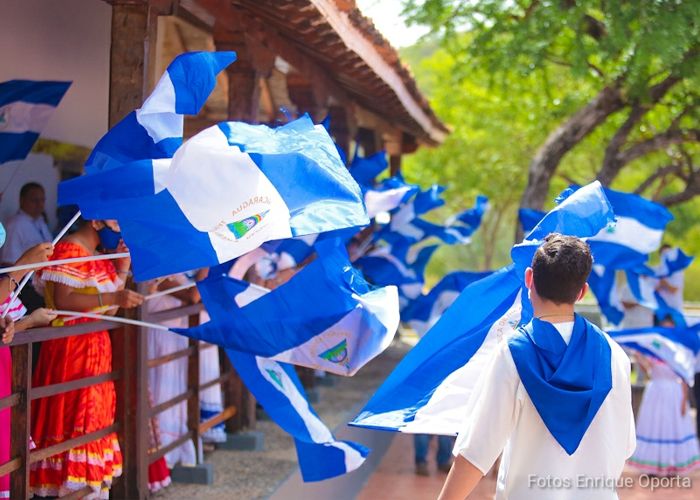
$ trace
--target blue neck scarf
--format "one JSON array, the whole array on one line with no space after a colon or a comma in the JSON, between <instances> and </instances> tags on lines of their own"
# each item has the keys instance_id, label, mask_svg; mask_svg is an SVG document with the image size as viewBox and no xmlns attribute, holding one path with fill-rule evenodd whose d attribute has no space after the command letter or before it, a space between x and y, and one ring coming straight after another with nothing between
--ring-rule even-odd
<instances>
[{"instance_id":1,"label":"blue neck scarf","mask_svg":"<svg viewBox=\"0 0 700 500\"><path fill-rule=\"evenodd\" d=\"M568 346L553 324L534 319L527 325L518 329L508 339L509 347L521 380L535 407L550 433L569 455L574 454L590 424L612 387L611 348L602 332L595 326L580 316L575 314L573 333Z\"/></svg>"}]
</instances>

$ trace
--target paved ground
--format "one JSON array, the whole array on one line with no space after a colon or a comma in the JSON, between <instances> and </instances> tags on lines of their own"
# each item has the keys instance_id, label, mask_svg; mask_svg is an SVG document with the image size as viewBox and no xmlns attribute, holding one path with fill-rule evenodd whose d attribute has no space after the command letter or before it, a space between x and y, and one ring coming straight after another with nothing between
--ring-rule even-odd
<instances>
[{"instance_id":1,"label":"paved ground","mask_svg":"<svg viewBox=\"0 0 700 500\"><path fill-rule=\"evenodd\" d=\"M444 473L438 472L434 461L429 464L431 475L427 477L416 476L414 472L413 453L413 436L400 434L396 436L382 462L356 500L433 500L437 498L446 477ZM700 468L690 475L691 488L678 487L661 487L652 491L650 484L641 479L638 472L626 468L622 478L630 478L634 486L630 488L622 488L618 490L620 500L700 500ZM479 484L467 500L493 500L496 486L496 477L490 473ZM436 440L431 440L430 458L435 456ZM331 498L317 498L316 500L335 500Z\"/></svg>"}]
</instances>

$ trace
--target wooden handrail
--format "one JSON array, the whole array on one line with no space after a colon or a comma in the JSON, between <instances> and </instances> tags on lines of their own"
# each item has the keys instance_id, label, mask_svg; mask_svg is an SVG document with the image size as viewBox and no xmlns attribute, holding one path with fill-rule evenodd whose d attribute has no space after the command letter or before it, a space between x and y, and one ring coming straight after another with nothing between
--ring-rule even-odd
<instances>
[{"instance_id":1,"label":"wooden handrail","mask_svg":"<svg viewBox=\"0 0 700 500\"><path fill-rule=\"evenodd\" d=\"M76 447L84 445L102 438L112 433L118 432L122 426L121 422L118 422L100 430L71 439L65 441L61 443L30 452L30 463L35 463L39 461L69 450Z\"/></svg>"},{"instance_id":2,"label":"wooden handrail","mask_svg":"<svg viewBox=\"0 0 700 500\"><path fill-rule=\"evenodd\" d=\"M106 320L96 321L58 327L46 327L30 329L17 333L12 341L6 346L13 346L27 344L33 342L40 342L101 331L114 329L120 326L117 322Z\"/></svg>"},{"instance_id":3,"label":"wooden handrail","mask_svg":"<svg viewBox=\"0 0 700 500\"><path fill-rule=\"evenodd\" d=\"M235 406L233 406L224 409L221 413L210 418L200 424L198 431L200 435L204 434L206 431L232 417L236 414L237 410Z\"/></svg>"},{"instance_id":4,"label":"wooden handrail","mask_svg":"<svg viewBox=\"0 0 700 500\"><path fill-rule=\"evenodd\" d=\"M195 435L194 431L192 429L176 440L152 453L149 454L148 461L149 465L162 457L169 452L180 446L188 440L190 439L194 439Z\"/></svg>"},{"instance_id":5,"label":"wooden handrail","mask_svg":"<svg viewBox=\"0 0 700 500\"><path fill-rule=\"evenodd\" d=\"M20 402L20 393L15 393L0 399L0 410L5 410L3 409L9 408L16 405Z\"/></svg>"},{"instance_id":6,"label":"wooden handrail","mask_svg":"<svg viewBox=\"0 0 700 500\"><path fill-rule=\"evenodd\" d=\"M110 381L119 380L123 378L123 370L118 370L112 372L56 384L52 384L47 386L33 387L30 393L30 400L34 400L59 394Z\"/></svg>"},{"instance_id":7,"label":"wooden handrail","mask_svg":"<svg viewBox=\"0 0 700 500\"><path fill-rule=\"evenodd\" d=\"M174 360L189 356L194 354L195 350L193 347L188 347L188 348L165 355L148 361L148 369L153 368Z\"/></svg>"},{"instance_id":8,"label":"wooden handrail","mask_svg":"<svg viewBox=\"0 0 700 500\"><path fill-rule=\"evenodd\" d=\"M213 386L227 381L234 378L234 372L227 372L222 375L205 383L200 385L199 388L200 392L205 390Z\"/></svg>"},{"instance_id":9,"label":"wooden handrail","mask_svg":"<svg viewBox=\"0 0 700 500\"><path fill-rule=\"evenodd\" d=\"M156 415L178 404L179 403L187 400L194 396L195 392L191 389L177 396L158 405L151 408L149 412L149 417L151 418Z\"/></svg>"},{"instance_id":10,"label":"wooden handrail","mask_svg":"<svg viewBox=\"0 0 700 500\"><path fill-rule=\"evenodd\" d=\"M191 316L205 310L203 304L199 303L179 307L157 312L145 314L147 315L141 320L153 323L158 323L187 316Z\"/></svg>"},{"instance_id":11,"label":"wooden handrail","mask_svg":"<svg viewBox=\"0 0 700 500\"><path fill-rule=\"evenodd\" d=\"M20 468L22 462L20 457L14 458L16 459L11 459L7 462L1 465L0 466L0 477L10 473Z\"/></svg>"}]
</instances>

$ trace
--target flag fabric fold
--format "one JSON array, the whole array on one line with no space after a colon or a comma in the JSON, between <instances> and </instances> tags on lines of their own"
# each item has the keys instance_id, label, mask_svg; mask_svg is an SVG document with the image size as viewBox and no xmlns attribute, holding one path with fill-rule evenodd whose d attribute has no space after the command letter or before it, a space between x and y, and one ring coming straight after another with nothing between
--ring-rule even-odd
<instances>
[{"instance_id":1,"label":"flag fabric fold","mask_svg":"<svg viewBox=\"0 0 700 500\"><path fill-rule=\"evenodd\" d=\"M370 450L357 443L336 440L327 426L323 423L310 405L293 366L268 359L227 349L226 351L237 372L246 386L272 419L286 432L294 437L302 477L305 482L321 481L353 471L362 465Z\"/></svg>"},{"instance_id":2,"label":"flag fabric fold","mask_svg":"<svg viewBox=\"0 0 700 500\"><path fill-rule=\"evenodd\" d=\"M183 137L184 115L197 115L216 85L216 75L236 60L236 52L189 52L176 57L166 70L152 93L146 100L140 109L133 111L105 134L95 147L84 167L89 174L140 160L171 158L182 143Z\"/></svg>"},{"instance_id":3,"label":"flag fabric fold","mask_svg":"<svg viewBox=\"0 0 700 500\"><path fill-rule=\"evenodd\" d=\"M660 326L635 329L627 329L608 331L610 337L621 345L633 349L666 363L670 368L690 386L694 384L696 358L700 350L700 338L698 334L700 330L700 323L689 327L685 326L681 328L671 328Z\"/></svg>"},{"instance_id":4,"label":"flag fabric fold","mask_svg":"<svg viewBox=\"0 0 700 500\"><path fill-rule=\"evenodd\" d=\"M272 291L225 276L212 277L200 282L198 286L211 321L198 327L176 330L182 335L246 353L327 371L349 377L389 346L399 324L398 297L396 286L372 289L357 270L353 269L339 240L327 240L316 245L319 258L313 261L283 285Z\"/></svg>"},{"instance_id":5,"label":"flag fabric fold","mask_svg":"<svg viewBox=\"0 0 700 500\"><path fill-rule=\"evenodd\" d=\"M24 160L27 156L58 105L70 86L72 82L13 80L0 83L0 164L12 161Z\"/></svg>"},{"instance_id":6,"label":"flag fabric fold","mask_svg":"<svg viewBox=\"0 0 700 500\"><path fill-rule=\"evenodd\" d=\"M126 243L132 254L135 276L139 281L169 274L223 263L257 248L264 242L369 224L363 204L361 191L340 161L330 138L321 126L315 126L306 116L276 129L233 122L221 124L202 131L179 148L172 159L142 160L63 182L59 186L59 204L77 204L87 219L118 219ZM186 241L188 245L173 245L173 241Z\"/></svg>"},{"instance_id":7,"label":"flag fabric fold","mask_svg":"<svg viewBox=\"0 0 700 500\"><path fill-rule=\"evenodd\" d=\"M454 302L463 290L469 285L492 274L494 271L475 272L457 271L448 274L430 290L428 294L416 298L401 314L402 321L407 322L421 339L439 319L442 315Z\"/></svg>"},{"instance_id":8,"label":"flag fabric fold","mask_svg":"<svg viewBox=\"0 0 700 500\"><path fill-rule=\"evenodd\" d=\"M532 317L532 308L524 291L522 276L542 238L551 232L586 237L593 236L614 221L612 209L598 181L572 194L544 218L523 243L514 247L511 255L515 263L467 286L432 328L407 355L377 391L351 425L412 433L454 435L463 421L466 404L477 380L498 343L508 337L519 324L527 324Z\"/></svg>"}]
</instances>

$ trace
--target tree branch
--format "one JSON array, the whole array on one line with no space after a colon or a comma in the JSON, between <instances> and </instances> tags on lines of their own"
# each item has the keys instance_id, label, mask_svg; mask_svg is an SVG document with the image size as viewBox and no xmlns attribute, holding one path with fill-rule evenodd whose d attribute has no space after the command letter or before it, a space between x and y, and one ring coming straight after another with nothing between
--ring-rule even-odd
<instances>
[{"instance_id":1,"label":"tree branch","mask_svg":"<svg viewBox=\"0 0 700 500\"><path fill-rule=\"evenodd\" d=\"M700 142L700 130L696 129L681 130L680 129L670 130L651 138L643 141L632 146L618 154L615 160L621 167L632 161L648 154L653 151L659 150L675 144L681 144L685 142Z\"/></svg>"},{"instance_id":2,"label":"tree branch","mask_svg":"<svg viewBox=\"0 0 700 500\"><path fill-rule=\"evenodd\" d=\"M670 174L679 175L682 171L682 165L671 164L659 168L650 176L635 189L634 194L641 195L648 188L659 178L665 177Z\"/></svg>"}]
</instances>

